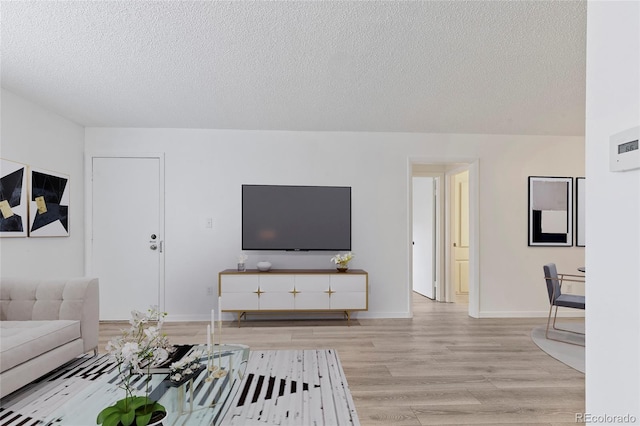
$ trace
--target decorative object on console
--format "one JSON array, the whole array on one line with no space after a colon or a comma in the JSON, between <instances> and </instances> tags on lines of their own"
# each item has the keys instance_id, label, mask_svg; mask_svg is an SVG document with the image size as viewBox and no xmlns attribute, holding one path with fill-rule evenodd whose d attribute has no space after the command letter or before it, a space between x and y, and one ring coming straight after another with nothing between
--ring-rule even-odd
<instances>
[{"instance_id":1,"label":"decorative object on console","mask_svg":"<svg viewBox=\"0 0 640 426\"><path fill-rule=\"evenodd\" d=\"M245 263L248 258L249 257L245 254L243 253L238 256L238 260L237 269L239 272L244 272L246 268L245 267Z\"/></svg>"},{"instance_id":2,"label":"decorative object on console","mask_svg":"<svg viewBox=\"0 0 640 426\"><path fill-rule=\"evenodd\" d=\"M262 272L266 272L270 270L272 265L271 264L270 262L266 261L262 261L257 263L257 269Z\"/></svg>"},{"instance_id":3,"label":"decorative object on console","mask_svg":"<svg viewBox=\"0 0 640 426\"><path fill-rule=\"evenodd\" d=\"M27 165L2 159L0 159L0 237L23 237L27 236L27 186L26 182L27 172Z\"/></svg>"},{"instance_id":4,"label":"decorative object on console","mask_svg":"<svg viewBox=\"0 0 640 426\"><path fill-rule=\"evenodd\" d=\"M166 313L158 311L157 307L153 306L145 313L132 310L131 327L123 331L122 335L109 341L106 348L110 355L115 359L121 381L119 385L125 392L125 398L119 400L113 405L104 409L98 414L97 423L106 426L114 426L118 425L129 426L135 423L138 426L145 426L162 419L166 416L166 411L163 406L149 397L150 393L149 380L146 380L145 396L133 395L136 387L133 382L135 376L144 374L150 375L151 367L162 362L168 358L171 347L166 336L161 331Z\"/></svg>"},{"instance_id":5,"label":"decorative object on console","mask_svg":"<svg viewBox=\"0 0 640 426\"><path fill-rule=\"evenodd\" d=\"M335 263L338 271L341 272L346 272L348 269L348 264L352 259L354 256L353 252L349 252L342 255L341 254L337 254L333 257L330 260Z\"/></svg>"},{"instance_id":6,"label":"decorative object on console","mask_svg":"<svg viewBox=\"0 0 640 426\"><path fill-rule=\"evenodd\" d=\"M528 246L573 246L573 177L552 177L530 176L528 179L529 183L528 192L529 215L528 226Z\"/></svg>"}]
</instances>

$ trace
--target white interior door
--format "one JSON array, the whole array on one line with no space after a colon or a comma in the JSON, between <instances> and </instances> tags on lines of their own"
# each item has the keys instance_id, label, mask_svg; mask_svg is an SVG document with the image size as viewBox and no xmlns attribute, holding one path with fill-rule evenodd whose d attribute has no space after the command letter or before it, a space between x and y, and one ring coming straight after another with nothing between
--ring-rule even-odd
<instances>
[{"instance_id":1,"label":"white interior door","mask_svg":"<svg viewBox=\"0 0 640 426\"><path fill-rule=\"evenodd\" d=\"M435 179L431 177L412 177L413 195L413 203L413 290L433 300L435 296L435 270L434 266L435 262L436 223L435 210Z\"/></svg>"},{"instance_id":2,"label":"white interior door","mask_svg":"<svg viewBox=\"0 0 640 426\"><path fill-rule=\"evenodd\" d=\"M90 270L92 275L98 277L100 282L100 320L120 320L130 318L131 309L145 311L151 305L157 305L164 310L162 260L164 220L162 176L163 166L161 157L91 157L92 186L91 191L91 237Z\"/></svg>"},{"instance_id":3,"label":"white interior door","mask_svg":"<svg viewBox=\"0 0 640 426\"><path fill-rule=\"evenodd\" d=\"M454 267L453 272L455 291L457 295L468 295L469 291L469 172L465 171L454 176L453 182L454 186L453 207L454 218L453 223L454 227L453 231L453 257Z\"/></svg>"}]
</instances>

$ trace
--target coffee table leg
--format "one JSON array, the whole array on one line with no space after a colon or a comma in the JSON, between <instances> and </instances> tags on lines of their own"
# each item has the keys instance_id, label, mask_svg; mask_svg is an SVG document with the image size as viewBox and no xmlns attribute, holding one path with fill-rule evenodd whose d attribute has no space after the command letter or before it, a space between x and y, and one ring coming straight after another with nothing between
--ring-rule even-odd
<instances>
[{"instance_id":1,"label":"coffee table leg","mask_svg":"<svg viewBox=\"0 0 640 426\"><path fill-rule=\"evenodd\" d=\"M185 388L188 382L189 390L189 413L193 413L193 378L179 386L178 391L178 398L179 414L181 415L185 413L184 406L185 408L185 395L186 393Z\"/></svg>"},{"instance_id":2,"label":"coffee table leg","mask_svg":"<svg viewBox=\"0 0 640 426\"><path fill-rule=\"evenodd\" d=\"M193 379L192 377L189 381L190 399L190 408L189 413L193 412Z\"/></svg>"},{"instance_id":3,"label":"coffee table leg","mask_svg":"<svg viewBox=\"0 0 640 426\"><path fill-rule=\"evenodd\" d=\"M178 401L179 413L180 415L184 414L184 405L185 393L184 384L183 384L179 386L178 391Z\"/></svg>"}]
</instances>

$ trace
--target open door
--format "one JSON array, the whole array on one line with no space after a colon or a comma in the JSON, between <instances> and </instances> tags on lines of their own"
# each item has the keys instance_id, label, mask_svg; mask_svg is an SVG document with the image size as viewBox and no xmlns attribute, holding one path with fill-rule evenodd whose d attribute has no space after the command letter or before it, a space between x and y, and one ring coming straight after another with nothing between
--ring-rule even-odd
<instances>
[{"instance_id":1,"label":"open door","mask_svg":"<svg viewBox=\"0 0 640 426\"><path fill-rule=\"evenodd\" d=\"M452 222L453 227L452 232L453 241L452 254L452 259L453 265L452 270L455 298L456 302L468 303L469 285L469 186L469 173L467 169L466 171L454 175L452 178L453 189L452 194L452 211L453 215Z\"/></svg>"},{"instance_id":2,"label":"open door","mask_svg":"<svg viewBox=\"0 0 640 426\"><path fill-rule=\"evenodd\" d=\"M412 195L413 237L412 243L413 247L413 291L431 299L435 299L436 253L436 204L435 193L436 181L434 177L412 177L413 191Z\"/></svg>"}]
</instances>

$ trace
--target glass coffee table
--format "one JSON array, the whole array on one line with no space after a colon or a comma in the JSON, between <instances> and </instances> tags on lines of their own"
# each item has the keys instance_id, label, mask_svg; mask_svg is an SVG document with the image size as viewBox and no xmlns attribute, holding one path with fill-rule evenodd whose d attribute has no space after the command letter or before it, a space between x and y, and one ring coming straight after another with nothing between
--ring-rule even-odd
<instances>
[{"instance_id":1,"label":"glass coffee table","mask_svg":"<svg viewBox=\"0 0 640 426\"><path fill-rule=\"evenodd\" d=\"M175 385L168 379L169 373L160 373L152 374L150 384L151 391L150 398L156 400L166 408L167 416L162 422L162 426L183 425L220 425L237 392L244 375L249 355L249 347L237 344L214 345L212 364L227 373L220 377L204 369L182 385ZM84 426L95 425L98 412L124 397L124 392L119 386L118 372L112 360L106 356L91 364L87 361L85 374L74 374L57 384L66 388L66 396L56 408L52 408L43 416L37 416L47 425ZM194 345L186 356L193 351L200 350L205 354L200 360L201 364L207 365L206 345ZM140 395L144 395L146 374L135 383ZM60 394L65 392L55 391L56 397L61 398ZM98 379L92 380L94 374L98 375Z\"/></svg>"}]
</instances>

